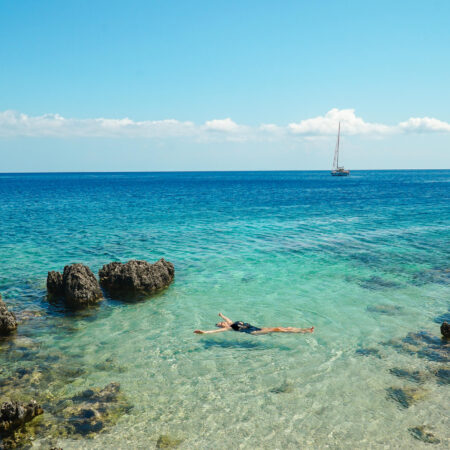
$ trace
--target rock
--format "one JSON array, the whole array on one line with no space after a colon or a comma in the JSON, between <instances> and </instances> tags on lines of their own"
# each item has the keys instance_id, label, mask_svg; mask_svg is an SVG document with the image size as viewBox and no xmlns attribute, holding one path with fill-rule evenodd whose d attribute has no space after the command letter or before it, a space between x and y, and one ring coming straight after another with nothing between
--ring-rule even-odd
<instances>
[{"instance_id":1,"label":"rock","mask_svg":"<svg viewBox=\"0 0 450 450\"><path fill-rule=\"evenodd\" d=\"M426 396L427 391L421 389L409 387L403 388L397 388L391 387L387 389L388 397L393 400L397 402L404 408L408 408Z\"/></svg>"},{"instance_id":2,"label":"rock","mask_svg":"<svg viewBox=\"0 0 450 450\"><path fill-rule=\"evenodd\" d=\"M420 383L424 382L427 378L427 374L425 372L408 370L408 369L393 368L389 370L390 373L400 378L403 378L413 382Z\"/></svg>"},{"instance_id":3,"label":"rock","mask_svg":"<svg viewBox=\"0 0 450 450\"><path fill-rule=\"evenodd\" d=\"M290 383L286 381L284 381L281 385L270 389L270 392L276 394L288 393L292 393L294 390L294 386Z\"/></svg>"},{"instance_id":4,"label":"rock","mask_svg":"<svg viewBox=\"0 0 450 450\"><path fill-rule=\"evenodd\" d=\"M438 383L443 385L450 384L450 369L446 368L440 368L442 369L438 369L435 373L435 375L437 378Z\"/></svg>"},{"instance_id":5,"label":"rock","mask_svg":"<svg viewBox=\"0 0 450 450\"><path fill-rule=\"evenodd\" d=\"M356 354L362 356L373 356L377 358L381 359L381 356L379 350L375 348L360 348L355 351Z\"/></svg>"},{"instance_id":6,"label":"rock","mask_svg":"<svg viewBox=\"0 0 450 450\"><path fill-rule=\"evenodd\" d=\"M47 282L47 290L48 294L57 297L62 297L64 294L64 292L63 277L61 273L56 271L50 271L49 273L48 271Z\"/></svg>"},{"instance_id":7,"label":"rock","mask_svg":"<svg viewBox=\"0 0 450 450\"><path fill-rule=\"evenodd\" d=\"M401 310L402 308L398 306L394 305L382 304L378 304L380 305L371 305L366 307L367 311L382 314L390 315L394 315L398 314Z\"/></svg>"},{"instance_id":8,"label":"rock","mask_svg":"<svg viewBox=\"0 0 450 450\"><path fill-rule=\"evenodd\" d=\"M378 276L371 276L371 277L360 281L360 286L366 289L375 290L387 289L392 288L397 288L401 286L398 282L392 280L388 280Z\"/></svg>"},{"instance_id":9,"label":"rock","mask_svg":"<svg viewBox=\"0 0 450 450\"><path fill-rule=\"evenodd\" d=\"M50 297L59 298L63 298L65 303L69 306L76 308L85 307L96 303L103 298L99 283L92 272L87 266L80 264L73 264L64 267L63 275L57 272L49 272L47 279L47 290Z\"/></svg>"},{"instance_id":10,"label":"rock","mask_svg":"<svg viewBox=\"0 0 450 450\"><path fill-rule=\"evenodd\" d=\"M0 294L0 336L6 336L10 334L16 330L17 326L17 322L15 314L9 311L8 310L6 305L3 301Z\"/></svg>"},{"instance_id":11,"label":"rock","mask_svg":"<svg viewBox=\"0 0 450 450\"><path fill-rule=\"evenodd\" d=\"M450 284L450 268L446 267L442 268L436 267L436 268L428 270L421 271L413 275L413 281L412 279L413 284L418 285L423 285L429 283L446 284Z\"/></svg>"},{"instance_id":12,"label":"rock","mask_svg":"<svg viewBox=\"0 0 450 450\"><path fill-rule=\"evenodd\" d=\"M412 355L416 355L421 358L425 358L431 361L443 363L450 362L450 341L446 339L442 339L438 336L434 336L425 331L415 333L408 333L406 337L400 340L396 339L388 341L383 345L388 345L399 351Z\"/></svg>"},{"instance_id":13,"label":"rock","mask_svg":"<svg viewBox=\"0 0 450 450\"><path fill-rule=\"evenodd\" d=\"M38 415L43 414L43 409L34 400L29 403L25 404L13 401L8 401L3 403L0 410L0 437L6 437L11 435L15 430L31 420Z\"/></svg>"},{"instance_id":14,"label":"rock","mask_svg":"<svg viewBox=\"0 0 450 450\"><path fill-rule=\"evenodd\" d=\"M450 322L450 310L446 313L444 313L434 318L434 322L440 324L442 324L442 322Z\"/></svg>"},{"instance_id":15,"label":"rock","mask_svg":"<svg viewBox=\"0 0 450 450\"><path fill-rule=\"evenodd\" d=\"M178 446L182 443L182 439L175 439L168 435L160 435L158 439L156 444L156 448L160 449L161 448L174 448Z\"/></svg>"},{"instance_id":16,"label":"rock","mask_svg":"<svg viewBox=\"0 0 450 450\"><path fill-rule=\"evenodd\" d=\"M115 424L119 417L130 410L130 406L121 392L119 383L110 383L102 389L88 389L73 397L63 404L62 413L67 422L67 431L69 435L80 435L84 437L89 437L101 431L106 427L110 425Z\"/></svg>"},{"instance_id":17,"label":"rock","mask_svg":"<svg viewBox=\"0 0 450 450\"><path fill-rule=\"evenodd\" d=\"M429 427L425 426L418 426L416 427L410 428L408 429L414 438L423 442L427 443L436 444L440 443L440 440L436 437L434 435Z\"/></svg>"},{"instance_id":18,"label":"rock","mask_svg":"<svg viewBox=\"0 0 450 450\"><path fill-rule=\"evenodd\" d=\"M440 328L441 334L446 338L450 338L450 326L447 322L443 322Z\"/></svg>"},{"instance_id":19,"label":"rock","mask_svg":"<svg viewBox=\"0 0 450 450\"><path fill-rule=\"evenodd\" d=\"M113 262L103 266L99 272L100 284L108 293L111 297L130 299L142 297L152 294L168 286L174 280L174 268L173 264L162 259L153 264L143 261L131 260L124 264L119 262Z\"/></svg>"}]
</instances>

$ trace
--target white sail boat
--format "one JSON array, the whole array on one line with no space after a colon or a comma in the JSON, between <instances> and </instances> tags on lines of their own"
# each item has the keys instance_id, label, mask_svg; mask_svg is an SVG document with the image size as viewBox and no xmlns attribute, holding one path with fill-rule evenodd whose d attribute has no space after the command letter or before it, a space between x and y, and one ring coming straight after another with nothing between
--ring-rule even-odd
<instances>
[{"instance_id":1,"label":"white sail boat","mask_svg":"<svg viewBox=\"0 0 450 450\"><path fill-rule=\"evenodd\" d=\"M340 121L339 124L337 140L337 141L335 149L333 165L333 170L332 168L331 175L334 176L348 176L350 173L350 171L345 169L343 166L339 167L339 160L340 138Z\"/></svg>"}]
</instances>

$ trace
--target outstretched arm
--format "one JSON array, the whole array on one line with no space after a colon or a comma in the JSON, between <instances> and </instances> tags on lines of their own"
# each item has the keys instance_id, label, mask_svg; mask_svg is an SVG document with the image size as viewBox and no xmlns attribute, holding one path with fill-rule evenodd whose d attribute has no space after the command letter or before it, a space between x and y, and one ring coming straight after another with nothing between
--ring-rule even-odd
<instances>
[{"instance_id":1,"label":"outstretched arm","mask_svg":"<svg viewBox=\"0 0 450 450\"><path fill-rule=\"evenodd\" d=\"M217 314L229 325L230 325L234 322L233 321L225 316L221 313Z\"/></svg>"},{"instance_id":2,"label":"outstretched arm","mask_svg":"<svg viewBox=\"0 0 450 450\"><path fill-rule=\"evenodd\" d=\"M223 332L228 331L232 328L220 328L220 329L204 331L202 330L195 330L194 333L197 334L210 334Z\"/></svg>"}]
</instances>

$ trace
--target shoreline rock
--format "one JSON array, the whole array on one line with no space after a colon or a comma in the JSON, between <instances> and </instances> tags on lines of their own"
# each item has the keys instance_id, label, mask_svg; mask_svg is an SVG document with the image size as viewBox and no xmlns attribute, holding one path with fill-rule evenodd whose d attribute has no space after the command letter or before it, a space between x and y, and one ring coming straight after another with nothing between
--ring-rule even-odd
<instances>
[{"instance_id":1,"label":"shoreline rock","mask_svg":"<svg viewBox=\"0 0 450 450\"><path fill-rule=\"evenodd\" d=\"M72 264L64 267L63 274L53 271L48 273L47 280L47 291L49 296L55 298L62 298L65 304L72 307L79 308L95 304L103 298L103 295L99 284L92 271L86 266L82 264Z\"/></svg>"},{"instance_id":2,"label":"shoreline rock","mask_svg":"<svg viewBox=\"0 0 450 450\"><path fill-rule=\"evenodd\" d=\"M112 262L103 266L99 273L100 284L112 298L131 299L141 298L155 293L169 286L173 280L175 271L172 263L165 261L163 258L152 264L146 261L131 260L126 263Z\"/></svg>"},{"instance_id":3,"label":"shoreline rock","mask_svg":"<svg viewBox=\"0 0 450 450\"><path fill-rule=\"evenodd\" d=\"M441 334L442 334L444 338L450 338L450 324L446 323L448 322L443 322L440 328Z\"/></svg>"},{"instance_id":4,"label":"shoreline rock","mask_svg":"<svg viewBox=\"0 0 450 450\"><path fill-rule=\"evenodd\" d=\"M14 332L17 328L17 321L16 317L14 313L9 311L6 305L3 301L0 294L0 336L7 336Z\"/></svg>"},{"instance_id":5,"label":"shoreline rock","mask_svg":"<svg viewBox=\"0 0 450 450\"><path fill-rule=\"evenodd\" d=\"M0 414L0 437L3 438L11 436L14 432L17 429L44 412L40 405L35 401L33 400L27 404L21 403L14 401L6 401L1 405Z\"/></svg>"}]
</instances>

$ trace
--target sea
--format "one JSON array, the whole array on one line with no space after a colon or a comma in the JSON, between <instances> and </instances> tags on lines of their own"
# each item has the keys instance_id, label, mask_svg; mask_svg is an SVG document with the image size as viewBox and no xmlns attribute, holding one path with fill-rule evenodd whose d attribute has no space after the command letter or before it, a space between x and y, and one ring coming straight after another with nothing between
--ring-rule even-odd
<instances>
[{"instance_id":1,"label":"sea","mask_svg":"<svg viewBox=\"0 0 450 450\"><path fill-rule=\"evenodd\" d=\"M140 449L172 447L182 449L275 449L450 448L449 346L440 338L439 323L450 318L450 170L404 170L400 171L353 171L349 177L331 177L329 171L138 173L80 173L0 174L0 294L20 321L16 335L0 340L0 395L24 402L34 398L45 408L27 439L32 448L97 449ZM144 260L153 262L163 257L175 265L175 279L168 289L146 299L134 302L106 298L96 307L76 312L46 298L46 274L72 263L86 263L96 275L102 266L112 261ZM82 391L100 389L117 382L127 408L107 410L96 430L70 430L70 406ZM316 327L313 334L276 334L256 336L235 332L199 336L192 331L215 329L218 313L259 326Z\"/></svg>"}]
</instances>

